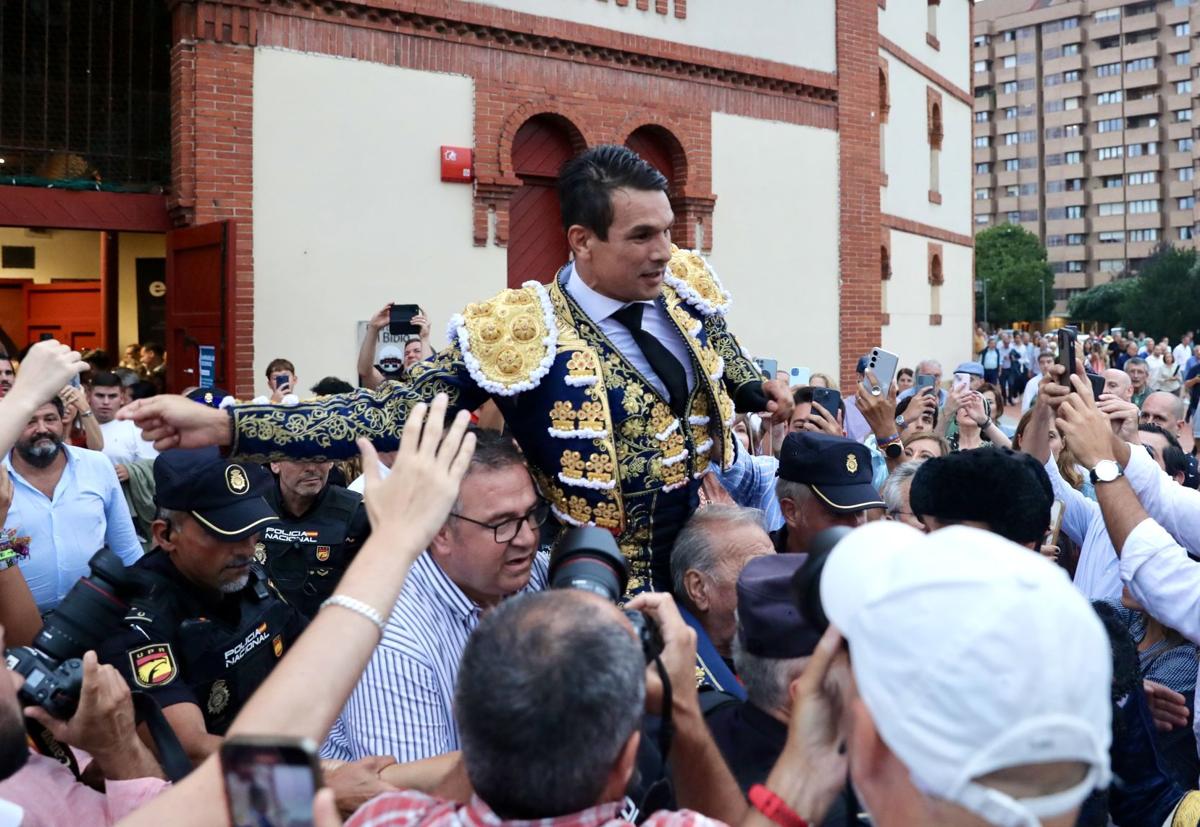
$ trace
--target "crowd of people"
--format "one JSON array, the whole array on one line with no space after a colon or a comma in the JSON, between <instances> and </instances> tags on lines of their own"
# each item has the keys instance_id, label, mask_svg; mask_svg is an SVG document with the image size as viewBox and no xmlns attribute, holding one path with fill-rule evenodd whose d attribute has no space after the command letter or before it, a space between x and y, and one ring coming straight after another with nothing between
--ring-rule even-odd
<instances>
[{"instance_id":1,"label":"crowd of people","mask_svg":"<svg viewBox=\"0 0 1200 827\"><path fill-rule=\"evenodd\" d=\"M389 308L374 315L351 382L328 376L306 390L289 358L267 363L262 396L240 402L216 387L134 397L120 367L49 340L0 365L0 614L12 682L0 694L0 825L129 824L495 825L539 821L543 827L773 825L1200 825L1200 776L1194 708L1200 638L1200 476L1186 426L1200 351L1115 332L1083 338L1076 364L1064 364L1053 335L998 333L951 371L919 352L892 376L878 376L864 354L850 388L823 374L793 388L787 376L763 376L725 326L729 294L699 255L672 247L666 180L627 148L595 147L564 167L558 187L571 259L549 284L528 284L465 308L446 348L434 352L423 315L411 344L384 355L374 349ZM323 788L312 797L294 772L289 802L256 786L271 764L230 764L231 748L247 743L319 753Z\"/></svg>"}]
</instances>

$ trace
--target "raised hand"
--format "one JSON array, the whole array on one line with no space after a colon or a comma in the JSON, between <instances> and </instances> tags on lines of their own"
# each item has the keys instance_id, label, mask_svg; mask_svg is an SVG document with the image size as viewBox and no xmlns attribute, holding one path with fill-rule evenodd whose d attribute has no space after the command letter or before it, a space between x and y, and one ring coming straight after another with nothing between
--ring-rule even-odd
<instances>
[{"instance_id":1,"label":"raised hand","mask_svg":"<svg viewBox=\"0 0 1200 827\"><path fill-rule=\"evenodd\" d=\"M227 411L214 409L179 395L160 395L135 401L120 409L117 414L118 419L133 421L142 432L143 438L153 443L156 450L161 452L173 448L193 448L231 445L233 440L232 418Z\"/></svg>"},{"instance_id":2,"label":"raised hand","mask_svg":"<svg viewBox=\"0 0 1200 827\"><path fill-rule=\"evenodd\" d=\"M8 398L28 399L35 406L45 403L54 397L70 380L88 369L88 364L82 360L79 353L54 340L43 340L33 345L20 365L20 369Z\"/></svg>"}]
</instances>

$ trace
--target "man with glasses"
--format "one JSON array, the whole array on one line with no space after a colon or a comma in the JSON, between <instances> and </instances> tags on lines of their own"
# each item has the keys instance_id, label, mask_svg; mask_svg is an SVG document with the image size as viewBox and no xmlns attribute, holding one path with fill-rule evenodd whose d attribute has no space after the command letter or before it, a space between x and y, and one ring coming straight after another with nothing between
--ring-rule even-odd
<instances>
[{"instance_id":1,"label":"man with glasses","mask_svg":"<svg viewBox=\"0 0 1200 827\"><path fill-rule=\"evenodd\" d=\"M514 594L546 588L548 556L539 552L539 529L549 516L549 507L537 494L524 459L511 439L491 431L477 430L475 452L451 514L426 551L414 563L384 631L382 640L321 750L324 757L349 761L381 754L406 763L459 749L459 736L453 713L453 697L460 659L467 640L485 612Z\"/></svg>"}]
</instances>

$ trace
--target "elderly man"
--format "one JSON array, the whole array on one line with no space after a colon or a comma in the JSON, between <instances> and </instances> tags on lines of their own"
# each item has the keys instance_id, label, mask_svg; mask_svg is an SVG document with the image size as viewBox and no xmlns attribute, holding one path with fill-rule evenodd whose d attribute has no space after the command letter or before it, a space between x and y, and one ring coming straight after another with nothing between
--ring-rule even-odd
<instances>
[{"instance_id":1,"label":"elderly man","mask_svg":"<svg viewBox=\"0 0 1200 827\"><path fill-rule=\"evenodd\" d=\"M1150 392L1149 382L1150 376L1150 371L1146 360L1140 357L1132 357L1125 362L1123 369L1129 376L1132 390L1131 401L1140 408Z\"/></svg>"},{"instance_id":2,"label":"elderly man","mask_svg":"<svg viewBox=\"0 0 1200 827\"><path fill-rule=\"evenodd\" d=\"M324 757L352 760L375 755L391 755L401 762L431 757L458 749L461 743L454 717L454 689L465 644L485 613L513 594L545 588L548 559L538 552L538 528L548 519L548 505L538 497L523 457L509 438L492 431L476 432L476 447L455 508L424 554L416 560L384 630L382 640L330 734L323 750Z\"/></svg>"},{"instance_id":3,"label":"elderly man","mask_svg":"<svg viewBox=\"0 0 1200 827\"><path fill-rule=\"evenodd\" d=\"M845 750L855 791L878 827L1017 825L1073 827L1084 799L1110 781L1112 658L1108 636L1089 604L1052 565L989 533L959 526L925 535L892 522L879 522L856 531L832 549L819 579L823 611L849 644L849 667L853 674L835 705L825 691L811 692L825 677L828 646L841 643L833 632L819 643L794 695L801 710L792 720L810 719L826 756ZM831 802L845 777L814 771L821 765L815 755L810 769L789 779L789 791L798 787L808 801ZM826 813L820 806L795 813L812 824ZM995 681L995 664L1004 663L1005 681Z\"/></svg>"},{"instance_id":4,"label":"elderly man","mask_svg":"<svg viewBox=\"0 0 1200 827\"><path fill-rule=\"evenodd\" d=\"M732 645L736 623L738 577L747 563L759 556L774 553L770 537L762 527L762 514L756 509L717 504L709 506L693 515L678 536L672 551L671 564L674 596L684 619L697 633L697 680L701 690L710 689L743 699L744 692L732 666Z\"/></svg>"},{"instance_id":5,"label":"elderly man","mask_svg":"<svg viewBox=\"0 0 1200 827\"><path fill-rule=\"evenodd\" d=\"M880 494L886 504L886 515L888 519L904 523L918 530L926 530L918 517L913 513L910 501L910 492L913 480L924 460L907 461L895 469L887 478L880 490Z\"/></svg>"},{"instance_id":6,"label":"elderly man","mask_svg":"<svg viewBox=\"0 0 1200 827\"><path fill-rule=\"evenodd\" d=\"M776 492L786 525L773 535L777 552L806 553L816 534L830 527L862 525L866 518L866 511L873 508L884 508L885 504L872 484L871 454L865 446L850 439L819 433L806 432L788 434L781 449Z\"/></svg>"},{"instance_id":7,"label":"elderly man","mask_svg":"<svg viewBox=\"0 0 1200 827\"><path fill-rule=\"evenodd\" d=\"M1131 402L1133 395L1132 379L1125 371L1111 367L1103 372L1105 383L1104 393L1115 397L1123 402Z\"/></svg>"},{"instance_id":8,"label":"elderly man","mask_svg":"<svg viewBox=\"0 0 1200 827\"><path fill-rule=\"evenodd\" d=\"M382 451L394 449L411 406L439 391L448 393L453 408L474 410L492 398L527 459L538 487L562 525L595 525L611 531L631 564L630 590L670 589L670 549L678 531L699 502L700 478L713 457L729 468L736 456L733 411L769 412L786 422L793 403L785 383L765 379L725 326L730 297L701 256L672 247L669 234L675 219L667 192L668 182L654 167L623 146L595 146L566 164L558 179L563 228L573 256L548 285L531 282L469 307L453 319L451 346L411 370L411 381L389 383L377 394L338 395L293 406L241 405L224 412L207 410L175 397L147 400L124 411L166 447L177 444L230 446L232 454L277 459L338 459L356 454L355 436L366 436Z\"/></svg>"},{"instance_id":9,"label":"elderly man","mask_svg":"<svg viewBox=\"0 0 1200 827\"><path fill-rule=\"evenodd\" d=\"M932 386L937 389L938 403L939 408L944 407L948 397L947 392L941 387L943 370L941 363L934 359L927 359L918 363L916 370L916 377L926 376L931 377L933 381ZM919 390L918 385L901 392L897 398L897 403L915 394Z\"/></svg>"}]
</instances>

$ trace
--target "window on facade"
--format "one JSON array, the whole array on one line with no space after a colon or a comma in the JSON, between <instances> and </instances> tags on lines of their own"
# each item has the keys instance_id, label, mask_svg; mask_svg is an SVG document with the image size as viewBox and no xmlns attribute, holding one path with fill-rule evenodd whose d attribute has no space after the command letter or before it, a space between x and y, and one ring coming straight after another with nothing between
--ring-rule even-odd
<instances>
[{"instance_id":1,"label":"window on facade","mask_svg":"<svg viewBox=\"0 0 1200 827\"><path fill-rule=\"evenodd\" d=\"M1019 134L1014 132L1003 134L1003 145L1015 145L1019 143Z\"/></svg>"},{"instance_id":2,"label":"window on facade","mask_svg":"<svg viewBox=\"0 0 1200 827\"><path fill-rule=\"evenodd\" d=\"M1193 226L1177 227L1177 238L1181 240L1188 240L1193 238Z\"/></svg>"},{"instance_id":3,"label":"window on facade","mask_svg":"<svg viewBox=\"0 0 1200 827\"><path fill-rule=\"evenodd\" d=\"M1178 139L1176 142L1176 151L1184 152L1192 150L1194 142L1192 137Z\"/></svg>"},{"instance_id":4,"label":"window on facade","mask_svg":"<svg viewBox=\"0 0 1200 827\"><path fill-rule=\"evenodd\" d=\"M1120 47L1120 36L1118 35L1111 36L1100 38L1096 40L1096 47L1101 50Z\"/></svg>"},{"instance_id":5,"label":"window on facade","mask_svg":"<svg viewBox=\"0 0 1200 827\"><path fill-rule=\"evenodd\" d=\"M979 112L974 112L974 121L978 123L986 122L990 122L990 112L986 111Z\"/></svg>"},{"instance_id":6,"label":"window on facade","mask_svg":"<svg viewBox=\"0 0 1200 827\"><path fill-rule=\"evenodd\" d=\"M1100 161L1122 157L1125 147L1119 146L1114 147L1102 147L1096 150L1096 158Z\"/></svg>"},{"instance_id":7,"label":"window on facade","mask_svg":"<svg viewBox=\"0 0 1200 827\"><path fill-rule=\"evenodd\" d=\"M990 60L981 60L973 62L973 72L985 72L990 70L991 64Z\"/></svg>"},{"instance_id":8,"label":"window on facade","mask_svg":"<svg viewBox=\"0 0 1200 827\"><path fill-rule=\"evenodd\" d=\"M1156 0L1147 0L1147 2L1138 3L1125 6L1123 10L1126 17L1130 17L1142 14L1153 13L1156 7Z\"/></svg>"},{"instance_id":9,"label":"window on facade","mask_svg":"<svg viewBox=\"0 0 1200 827\"><path fill-rule=\"evenodd\" d=\"M1065 183L1065 189L1068 191L1083 191L1085 179L1081 178L1076 178L1074 179L1068 179Z\"/></svg>"},{"instance_id":10,"label":"window on facade","mask_svg":"<svg viewBox=\"0 0 1200 827\"><path fill-rule=\"evenodd\" d=\"M975 200L989 200L991 197L991 192L990 188L975 188L974 195Z\"/></svg>"},{"instance_id":11,"label":"window on facade","mask_svg":"<svg viewBox=\"0 0 1200 827\"><path fill-rule=\"evenodd\" d=\"M1069 56L1078 55L1080 52L1080 44L1076 43L1064 44L1061 51L1063 56Z\"/></svg>"},{"instance_id":12,"label":"window on facade","mask_svg":"<svg viewBox=\"0 0 1200 827\"><path fill-rule=\"evenodd\" d=\"M1084 261L1073 260L1066 262L1066 272L1084 272Z\"/></svg>"},{"instance_id":13,"label":"window on facade","mask_svg":"<svg viewBox=\"0 0 1200 827\"><path fill-rule=\"evenodd\" d=\"M1006 196L1012 197L1016 197L1020 194L1020 190L1018 184L1006 185L1005 192Z\"/></svg>"},{"instance_id":14,"label":"window on facade","mask_svg":"<svg viewBox=\"0 0 1200 827\"><path fill-rule=\"evenodd\" d=\"M1176 169L1177 180L1182 181L1190 181L1194 179L1194 168L1190 166Z\"/></svg>"},{"instance_id":15,"label":"window on facade","mask_svg":"<svg viewBox=\"0 0 1200 827\"><path fill-rule=\"evenodd\" d=\"M1173 35L1177 37L1186 37L1190 35L1190 23L1188 22L1178 23L1173 25Z\"/></svg>"},{"instance_id":16,"label":"window on facade","mask_svg":"<svg viewBox=\"0 0 1200 827\"><path fill-rule=\"evenodd\" d=\"M1156 228L1148 228L1144 229L1130 230L1128 234L1130 242L1150 242L1159 240L1159 230Z\"/></svg>"},{"instance_id":17,"label":"window on facade","mask_svg":"<svg viewBox=\"0 0 1200 827\"><path fill-rule=\"evenodd\" d=\"M938 16L939 4L933 0L928 0L927 5L927 34L933 38L937 38L938 34Z\"/></svg>"},{"instance_id":18,"label":"window on facade","mask_svg":"<svg viewBox=\"0 0 1200 827\"><path fill-rule=\"evenodd\" d=\"M973 39L973 46L978 47L986 46L990 44L991 39L989 35L983 34L985 35L976 35Z\"/></svg>"},{"instance_id":19,"label":"window on facade","mask_svg":"<svg viewBox=\"0 0 1200 827\"><path fill-rule=\"evenodd\" d=\"M1106 22L1118 19L1120 16L1120 9L1118 8L1102 9L1094 13L1093 18L1094 22L1099 23Z\"/></svg>"},{"instance_id":20,"label":"window on facade","mask_svg":"<svg viewBox=\"0 0 1200 827\"><path fill-rule=\"evenodd\" d=\"M1098 269L1102 272L1120 272L1124 267L1124 259L1102 259L1098 261Z\"/></svg>"},{"instance_id":21,"label":"window on facade","mask_svg":"<svg viewBox=\"0 0 1200 827\"><path fill-rule=\"evenodd\" d=\"M1173 54L1174 64L1177 65L1190 65L1191 63L1190 52L1179 52Z\"/></svg>"},{"instance_id":22,"label":"window on facade","mask_svg":"<svg viewBox=\"0 0 1200 827\"><path fill-rule=\"evenodd\" d=\"M1148 142L1141 144L1133 144L1127 145L1127 151L1128 157L1137 157L1147 155L1158 155L1158 146L1157 142Z\"/></svg>"},{"instance_id":23,"label":"window on facade","mask_svg":"<svg viewBox=\"0 0 1200 827\"><path fill-rule=\"evenodd\" d=\"M1182 109L1180 110L1174 110L1172 114L1175 122L1184 122L1192 120L1192 109Z\"/></svg>"},{"instance_id":24,"label":"window on facade","mask_svg":"<svg viewBox=\"0 0 1200 827\"><path fill-rule=\"evenodd\" d=\"M1154 69L1156 65L1156 59L1152 57L1147 57L1125 62L1125 72L1133 72Z\"/></svg>"},{"instance_id":25,"label":"window on facade","mask_svg":"<svg viewBox=\"0 0 1200 827\"><path fill-rule=\"evenodd\" d=\"M1018 159L1007 159L1003 162L1004 164L1003 171L1007 172L1012 171L1019 171L1019 163Z\"/></svg>"},{"instance_id":26,"label":"window on facade","mask_svg":"<svg viewBox=\"0 0 1200 827\"><path fill-rule=\"evenodd\" d=\"M1068 219L1079 219L1084 217L1084 207L1081 205L1070 205L1065 208L1065 217Z\"/></svg>"},{"instance_id":27,"label":"window on facade","mask_svg":"<svg viewBox=\"0 0 1200 827\"><path fill-rule=\"evenodd\" d=\"M984 225L988 224L990 219L989 215L985 214L976 214L974 217L975 225Z\"/></svg>"},{"instance_id":28,"label":"window on facade","mask_svg":"<svg viewBox=\"0 0 1200 827\"><path fill-rule=\"evenodd\" d=\"M1019 223L1020 219L1020 215L1019 211L1010 211L1006 213L1006 219L1008 223L1014 224Z\"/></svg>"},{"instance_id":29,"label":"window on facade","mask_svg":"<svg viewBox=\"0 0 1200 827\"><path fill-rule=\"evenodd\" d=\"M1122 120L1119 118L1113 118L1111 119L1105 119L1097 121L1096 124L1097 132L1119 131L1122 127Z\"/></svg>"},{"instance_id":30,"label":"window on facade","mask_svg":"<svg viewBox=\"0 0 1200 827\"><path fill-rule=\"evenodd\" d=\"M1082 151L1071 151L1064 153L1064 164L1069 165L1082 163Z\"/></svg>"},{"instance_id":31,"label":"window on facade","mask_svg":"<svg viewBox=\"0 0 1200 827\"><path fill-rule=\"evenodd\" d=\"M1108 64L1102 64L1095 67L1095 73L1097 77L1103 77L1115 75L1119 75L1121 72L1121 65L1118 63L1110 63Z\"/></svg>"},{"instance_id":32,"label":"window on facade","mask_svg":"<svg viewBox=\"0 0 1200 827\"><path fill-rule=\"evenodd\" d=\"M1131 186L1158 183L1158 171L1151 171L1147 171L1129 174L1127 183Z\"/></svg>"},{"instance_id":33,"label":"window on facade","mask_svg":"<svg viewBox=\"0 0 1200 827\"><path fill-rule=\"evenodd\" d=\"M1098 205L1098 215L1103 217L1106 216L1123 215L1125 211L1125 205L1121 202L1114 202L1110 203L1103 203Z\"/></svg>"},{"instance_id":34,"label":"window on facade","mask_svg":"<svg viewBox=\"0 0 1200 827\"><path fill-rule=\"evenodd\" d=\"M1018 117L1018 111L1017 107L1009 107L1004 110L1005 115L1005 119L1014 119Z\"/></svg>"},{"instance_id":35,"label":"window on facade","mask_svg":"<svg viewBox=\"0 0 1200 827\"><path fill-rule=\"evenodd\" d=\"M1108 231L1098 233L1097 239L1100 244L1120 243L1124 241L1125 234L1124 231Z\"/></svg>"},{"instance_id":36,"label":"window on facade","mask_svg":"<svg viewBox=\"0 0 1200 827\"><path fill-rule=\"evenodd\" d=\"M1194 209L1195 204L1195 200L1194 196L1185 196L1177 199L1177 209L1182 210L1189 210Z\"/></svg>"},{"instance_id":37,"label":"window on facade","mask_svg":"<svg viewBox=\"0 0 1200 827\"><path fill-rule=\"evenodd\" d=\"M1131 214L1140 214L1155 213L1159 212L1159 200L1155 199L1147 199L1143 200L1137 200L1128 202L1128 212Z\"/></svg>"},{"instance_id":38,"label":"window on facade","mask_svg":"<svg viewBox=\"0 0 1200 827\"><path fill-rule=\"evenodd\" d=\"M1133 44L1157 41L1158 37L1157 31L1149 30L1151 31L1144 31L1127 34L1124 41L1126 45L1135 45Z\"/></svg>"},{"instance_id":39,"label":"window on facade","mask_svg":"<svg viewBox=\"0 0 1200 827\"><path fill-rule=\"evenodd\" d=\"M1078 82L1080 79L1080 74L1079 70L1070 70L1063 73L1063 83L1067 83Z\"/></svg>"},{"instance_id":40,"label":"window on facade","mask_svg":"<svg viewBox=\"0 0 1200 827\"><path fill-rule=\"evenodd\" d=\"M992 164L989 162L975 164L975 174L980 175L990 174L992 170Z\"/></svg>"},{"instance_id":41,"label":"window on facade","mask_svg":"<svg viewBox=\"0 0 1200 827\"><path fill-rule=\"evenodd\" d=\"M987 148L991 146L991 140L990 136L976 136L973 140L973 144L974 148Z\"/></svg>"},{"instance_id":42,"label":"window on facade","mask_svg":"<svg viewBox=\"0 0 1200 827\"><path fill-rule=\"evenodd\" d=\"M1174 83L1175 94L1190 94L1192 91L1192 85L1191 78L1187 80L1178 81Z\"/></svg>"},{"instance_id":43,"label":"window on facade","mask_svg":"<svg viewBox=\"0 0 1200 827\"><path fill-rule=\"evenodd\" d=\"M1063 99L1063 106L1064 110L1075 110L1080 107L1081 99L1078 97L1071 97Z\"/></svg>"},{"instance_id":44,"label":"window on facade","mask_svg":"<svg viewBox=\"0 0 1200 827\"><path fill-rule=\"evenodd\" d=\"M1045 242L1047 247L1054 247L1063 246L1066 238L1062 235L1048 235Z\"/></svg>"},{"instance_id":45,"label":"window on facade","mask_svg":"<svg viewBox=\"0 0 1200 827\"><path fill-rule=\"evenodd\" d=\"M1002 84L1001 90L1002 94L1012 94L1016 92L1018 87L1017 81L1007 81Z\"/></svg>"},{"instance_id":46,"label":"window on facade","mask_svg":"<svg viewBox=\"0 0 1200 827\"><path fill-rule=\"evenodd\" d=\"M1114 90L1114 91L1099 93L1096 97L1096 105L1103 105L1113 103L1118 103L1122 101L1122 90Z\"/></svg>"},{"instance_id":47,"label":"window on facade","mask_svg":"<svg viewBox=\"0 0 1200 827\"><path fill-rule=\"evenodd\" d=\"M1002 63L1002 68L1014 68L1017 64L1017 55L1008 55L1003 58Z\"/></svg>"},{"instance_id":48,"label":"window on facade","mask_svg":"<svg viewBox=\"0 0 1200 827\"><path fill-rule=\"evenodd\" d=\"M1101 182L1102 188L1114 188L1121 187L1123 182L1122 176L1118 175L1111 176L1105 176L1101 178Z\"/></svg>"},{"instance_id":49,"label":"window on facade","mask_svg":"<svg viewBox=\"0 0 1200 827\"><path fill-rule=\"evenodd\" d=\"M929 104L928 140L930 149L929 162L929 189L931 193L940 193L940 154L944 132L940 102L934 101Z\"/></svg>"},{"instance_id":50,"label":"window on facade","mask_svg":"<svg viewBox=\"0 0 1200 827\"><path fill-rule=\"evenodd\" d=\"M1065 242L1067 246L1078 246L1084 244L1084 234L1074 233L1072 234L1067 234L1065 238Z\"/></svg>"},{"instance_id":51,"label":"window on facade","mask_svg":"<svg viewBox=\"0 0 1200 827\"><path fill-rule=\"evenodd\" d=\"M1016 34L1015 30L1010 30L1003 32L1003 42L1013 42L1016 38Z\"/></svg>"},{"instance_id":52,"label":"window on facade","mask_svg":"<svg viewBox=\"0 0 1200 827\"><path fill-rule=\"evenodd\" d=\"M1142 115L1129 117L1126 122L1126 128L1133 129L1152 127L1157 126L1159 121L1157 115Z\"/></svg>"},{"instance_id":53,"label":"window on facade","mask_svg":"<svg viewBox=\"0 0 1200 827\"><path fill-rule=\"evenodd\" d=\"M1052 73L1044 76L1043 83L1044 87L1051 87L1056 86L1062 83L1062 73Z\"/></svg>"}]
</instances>

